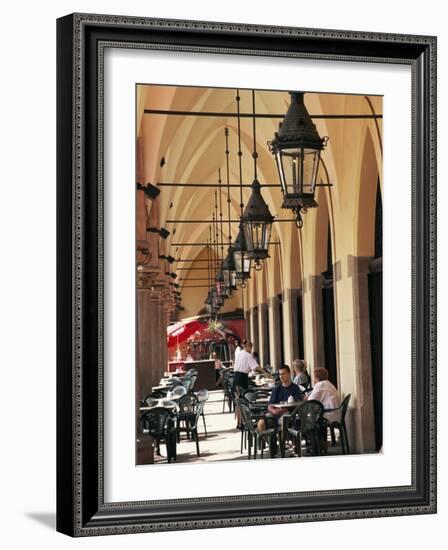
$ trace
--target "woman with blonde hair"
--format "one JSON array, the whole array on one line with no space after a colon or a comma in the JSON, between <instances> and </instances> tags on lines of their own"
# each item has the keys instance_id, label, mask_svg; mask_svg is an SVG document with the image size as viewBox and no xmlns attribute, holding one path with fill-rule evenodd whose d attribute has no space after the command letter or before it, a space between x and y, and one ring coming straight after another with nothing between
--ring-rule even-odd
<instances>
[{"instance_id":1,"label":"woman with blonde hair","mask_svg":"<svg viewBox=\"0 0 448 550\"><path fill-rule=\"evenodd\" d=\"M310 377L307 371L307 367L305 361L301 359L295 359L292 364L293 369L295 373L295 377L294 377L293 381L296 385L301 386L307 389L310 387L311 381Z\"/></svg>"}]
</instances>

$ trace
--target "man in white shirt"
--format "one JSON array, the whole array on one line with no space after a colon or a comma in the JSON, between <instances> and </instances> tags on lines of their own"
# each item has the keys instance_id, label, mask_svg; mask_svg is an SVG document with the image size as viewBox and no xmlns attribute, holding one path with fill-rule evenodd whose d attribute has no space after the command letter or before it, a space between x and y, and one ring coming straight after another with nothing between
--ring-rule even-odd
<instances>
[{"instance_id":1,"label":"man in white shirt","mask_svg":"<svg viewBox=\"0 0 448 550\"><path fill-rule=\"evenodd\" d=\"M244 339L241 344L237 339L236 344L236 345L234 353L234 365L236 362L237 358L239 354L242 350L243 349L246 342L246 339Z\"/></svg>"},{"instance_id":2,"label":"man in white shirt","mask_svg":"<svg viewBox=\"0 0 448 550\"><path fill-rule=\"evenodd\" d=\"M258 363L252 355L252 348L253 346L251 342L247 341L244 346L244 347L236 356L234 367L234 371L235 375L233 385L234 389L238 386L244 389L248 389L248 374L252 371L256 369L260 370Z\"/></svg>"}]
</instances>

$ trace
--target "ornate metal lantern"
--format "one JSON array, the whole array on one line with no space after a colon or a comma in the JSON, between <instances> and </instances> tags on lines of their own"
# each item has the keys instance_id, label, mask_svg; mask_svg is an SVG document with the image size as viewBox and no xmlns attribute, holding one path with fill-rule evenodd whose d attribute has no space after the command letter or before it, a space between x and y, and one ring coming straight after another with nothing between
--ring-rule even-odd
<instances>
[{"instance_id":1,"label":"ornate metal lantern","mask_svg":"<svg viewBox=\"0 0 448 550\"><path fill-rule=\"evenodd\" d=\"M261 269L261 261L269 257L268 251L274 217L270 212L268 206L264 200L260 192L261 186L257 179L254 179L252 186L252 193L246 205L242 219L245 237L247 245L247 258L255 261L255 269Z\"/></svg>"},{"instance_id":2,"label":"ornate metal lantern","mask_svg":"<svg viewBox=\"0 0 448 550\"><path fill-rule=\"evenodd\" d=\"M243 225L247 246L248 258L255 260L255 269L259 270L262 266L261 263L265 258L270 257L268 251L272 227L274 218L270 212L267 204L260 193L261 187L257 177L257 159L258 157L256 143L256 122L255 99L255 91L252 89L252 101L253 115L252 119L253 131L253 145L254 179L251 187L252 191L241 218Z\"/></svg>"},{"instance_id":3,"label":"ornate metal lantern","mask_svg":"<svg viewBox=\"0 0 448 550\"><path fill-rule=\"evenodd\" d=\"M242 223L240 223L239 232L232 247L233 259L235 267L235 279L240 282L241 286L245 287L245 281L250 278L251 260L248 256L247 245Z\"/></svg>"},{"instance_id":4,"label":"ornate metal lantern","mask_svg":"<svg viewBox=\"0 0 448 550\"><path fill-rule=\"evenodd\" d=\"M227 255L222 264L221 269L222 274L223 278L223 287L222 285L223 292L227 297L231 297L233 293L236 289L236 285L235 268L234 259L231 246L229 247Z\"/></svg>"},{"instance_id":5,"label":"ornate metal lantern","mask_svg":"<svg viewBox=\"0 0 448 550\"><path fill-rule=\"evenodd\" d=\"M205 305L207 313L210 314L212 313L212 302L210 290L205 301Z\"/></svg>"},{"instance_id":6,"label":"ornate metal lantern","mask_svg":"<svg viewBox=\"0 0 448 550\"><path fill-rule=\"evenodd\" d=\"M217 305L220 309L224 304L225 298L222 291L222 286L221 282L217 280L215 286L216 298Z\"/></svg>"},{"instance_id":7,"label":"ornate metal lantern","mask_svg":"<svg viewBox=\"0 0 448 550\"><path fill-rule=\"evenodd\" d=\"M302 228L303 222L301 215L307 212L308 208L312 208L318 206L315 200L315 191L320 155L327 143L328 137L320 138L315 126L304 104L304 92L290 92L291 102L287 112L272 141L268 143L270 150L275 156L284 199L281 207L290 209L295 213L297 226Z\"/></svg>"}]
</instances>

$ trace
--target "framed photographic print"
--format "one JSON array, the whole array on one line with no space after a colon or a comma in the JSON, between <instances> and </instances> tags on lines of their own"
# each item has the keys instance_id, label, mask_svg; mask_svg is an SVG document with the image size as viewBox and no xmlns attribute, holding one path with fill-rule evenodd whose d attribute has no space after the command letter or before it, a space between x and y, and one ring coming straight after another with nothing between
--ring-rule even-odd
<instances>
[{"instance_id":1,"label":"framed photographic print","mask_svg":"<svg viewBox=\"0 0 448 550\"><path fill-rule=\"evenodd\" d=\"M436 39L432 37L79 14L58 19L58 496L57 529L78 536L431 513L436 512L435 384L436 380Z\"/></svg>"}]
</instances>

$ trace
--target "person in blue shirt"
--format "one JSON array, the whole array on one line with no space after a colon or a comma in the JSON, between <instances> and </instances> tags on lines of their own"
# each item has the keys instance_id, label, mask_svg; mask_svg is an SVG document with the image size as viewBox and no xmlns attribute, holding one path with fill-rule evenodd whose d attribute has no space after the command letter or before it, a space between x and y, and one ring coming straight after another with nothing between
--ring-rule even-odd
<instances>
[{"instance_id":1,"label":"person in blue shirt","mask_svg":"<svg viewBox=\"0 0 448 550\"><path fill-rule=\"evenodd\" d=\"M276 422L280 422L280 429L282 426L282 416L290 410L288 407L274 407L273 404L286 403L291 395L295 402L303 400L303 395L298 386L292 382L290 367L287 365L282 365L279 370L280 383L273 388L270 398L266 417L274 418ZM266 422L264 419L260 419L257 424L258 430L263 432L266 428Z\"/></svg>"}]
</instances>

